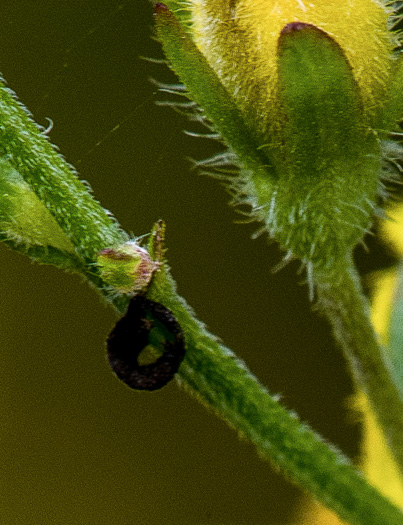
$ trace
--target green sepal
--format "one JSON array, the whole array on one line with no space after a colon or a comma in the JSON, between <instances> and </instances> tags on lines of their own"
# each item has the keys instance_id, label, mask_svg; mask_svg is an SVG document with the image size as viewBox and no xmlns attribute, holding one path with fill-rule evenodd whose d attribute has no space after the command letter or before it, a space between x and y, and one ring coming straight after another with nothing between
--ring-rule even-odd
<instances>
[{"instance_id":1,"label":"green sepal","mask_svg":"<svg viewBox=\"0 0 403 525\"><path fill-rule=\"evenodd\" d=\"M183 29L169 9L161 4L157 4L155 11L157 34L163 46L164 51L173 69L186 88L190 96L204 111L205 116L212 122L213 126L230 148L237 156L242 166L252 172L256 182L260 181L263 185L269 185L276 177L268 157L259 148L244 120L241 112L236 105L232 97L222 84L214 70L210 66L206 59Z\"/></svg>"},{"instance_id":2,"label":"green sepal","mask_svg":"<svg viewBox=\"0 0 403 525\"><path fill-rule=\"evenodd\" d=\"M286 117L285 129L287 153L291 158L291 163L302 172L322 174L323 164L356 154L361 145L363 133L360 123L360 101L358 88L352 74L351 68L338 44L327 34L313 25L296 22L288 25L282 31L278 45L278 67L280 95Z\"/></svg>"},{"instance_id":3,"label":"green sepal","mask_svg":"<svg viewBox=\"0 0 403 525\"><path fill-rule=\"evenodd\" d=\"M270 226L274 235L284 247L305 261L309 260L330 267L353 247L368 229L378 188L379 162L379 146L374 136L364 125L360 95L349 64L340 47L329 35L313 25L297 22L286 25L280 36L278 44L278 100L283 112L281 131L283 164L276 199L276 215Z\"/></svg>"},{"instance_id":4,"label":"green sepal","mask_svg":"<svg viewBox=\"0 0 403 525\"><path fill-rule=\"evenodd\" d=\"M403 117L403 51L396 59L393 64L388 85L388 89L387 102L381 114L378 126L381 131L387 134L391 131L400 131L398 124Z\"/></svg>"}]
</instances>

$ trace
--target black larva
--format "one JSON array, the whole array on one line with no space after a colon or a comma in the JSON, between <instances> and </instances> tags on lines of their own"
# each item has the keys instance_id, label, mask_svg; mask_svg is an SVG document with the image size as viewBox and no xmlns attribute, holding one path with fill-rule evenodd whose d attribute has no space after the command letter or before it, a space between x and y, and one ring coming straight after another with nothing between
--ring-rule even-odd
<instances>
[{"instance_id":1,"label":"black larva","mask_svg":"<svg viewBox=\"0 0 403 525\"><path fill-rule=\"evenodd\" d=\"M109 363L116 375L131 388L143 390L156 390L168 383L175 375L185 354L185 343L182 329L170 310L159 303L149 300L142 296L137 296L131 299L127 312L115 325L107 340L107 352ZM142 351L150 342L150 335L153 328L158 329L158 325L163 333L163 342L159 343L164 353L151 364L143 365L138 364L138 357Z\"/></svg>"}]
</instances>

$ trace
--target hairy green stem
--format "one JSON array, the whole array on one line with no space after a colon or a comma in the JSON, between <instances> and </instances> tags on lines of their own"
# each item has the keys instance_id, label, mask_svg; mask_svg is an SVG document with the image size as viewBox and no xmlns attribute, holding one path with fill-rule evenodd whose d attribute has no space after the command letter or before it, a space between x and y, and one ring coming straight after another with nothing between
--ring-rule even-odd
<instances>
[{"instance_id":1,"label":"hairy green stem","mask_svg":"<svg viewBox=\"0 0 403 525\"><path fill-rule=\"evenodd\" d=\"M55 149L33 121L23 106L19 104L11 91L0 81L0 156L6 158L45 205L74 246L77 254L85 260L93 260L98 252L103 248L121 243L127 240L127 236L109 214L90 194L87 187L79 180L74 170Z\"/></svg>"},{"instance_id":2,"label":"hairy green stem","mask_svg":"<svg viewBox=\"0 0 403 525\"><path fill-rule=\"evenodd\" d=\"M171 309L183 328L187 345L187 352L178 374L180 382L220 416L254 443L261 455L270 460L298 484L312 493L315 498L333 510L343 519L353 524L370 525L403 523L403 513L388 502L372 487L365 480L343 455L325 443L313 430L300 422L295 414L282 407L275 396L270 395L240 360L205 329L204 325L197 320L183 299L177 295L174 282L166 269L157 273L147 295L151 299L162 303Z\"/></svg>"},{"instance_id":3,"label":"hairy green stem","mask_svg":"<svg viewBox=\"0 0 403 525\"><path fill-rule=\"evenodd\" d=\"M331 322L335 336L341 345L357 385L361 389L367 394L375 414L397 463L403 473L403 403L398 389L392 379L391 368L381 347L370 321L369 305L362 292L360 280L350 257L340 271L329 278L326 274L322 273L312 276L316 282L319 302L319 307Z\"/></svg>"}]
</instances>

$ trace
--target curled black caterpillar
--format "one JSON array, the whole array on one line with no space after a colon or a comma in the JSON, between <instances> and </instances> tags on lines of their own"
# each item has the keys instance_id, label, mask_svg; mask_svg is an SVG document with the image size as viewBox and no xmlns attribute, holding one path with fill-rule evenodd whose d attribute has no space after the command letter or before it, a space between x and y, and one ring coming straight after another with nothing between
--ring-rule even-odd
<instances>
[{"instance_id":1,"label":"curled black caterpillar","mask_svg":"<svg viewBox=\"0 0 403 525\"><path fill-rule=\"evenodd\" d=\"M159 303L149 300L142 296L137 296L131 299L127 312L116 324L107 339L107 352L109 364L118 378L134 389L145 390L156 390L167 384L175 375L185 355L185 342L183 332L178 322L170 310ZM150 364L140 365L138 361L139 354L150 344L151 331L155 328L159 334L158 346L163 350L163 354Z\"/></svg>"}]
</instances>

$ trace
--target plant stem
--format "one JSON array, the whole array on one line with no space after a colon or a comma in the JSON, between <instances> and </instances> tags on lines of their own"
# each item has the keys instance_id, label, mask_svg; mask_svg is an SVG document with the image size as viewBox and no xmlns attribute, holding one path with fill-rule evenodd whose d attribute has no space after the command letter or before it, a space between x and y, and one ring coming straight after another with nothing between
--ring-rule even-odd
<instances>
[{"instance_id":1,"label":"plant stem","mask_svg":"<svg viewBox=\"0 0 403 525\"><path fill-rule=\"evenodd\" d=\"M204 404L214 409L216 413L254 443L261 455L278 466L299 485L312 493L314 497L350 523L364 525L395 525L403 523L403 514L372 487L341 453L328 445L312 430L298 420L297 416L280 405L277 398L269 393L234 354L214 337L194 315L183 299L177 295L175 284L165 267L156 274L147 295L151 299L162 303L172 311L184 330L187 347L187 352L178 374L179 382L193 393Z\"/></svg>"},{"instance_id":2,"label":"plant stem","mask_svg":"<svg viewBox=\"0 0 403 525\"><path fill-rule=\"evenodd\" d=\"M11 91L0 82L0 156L6 157L8 161L19 173L48 209L75 247L77 254L85 260L93 260L100 250L126 241L128 237L119 227L117 222L110 216L90 194L87 187L79 180L74 170L55 149L33 121L23 106L19 104Z\"/></svg>"},{"instance_id":3,"label":"plant stem","mask_svg":"<svg viewBox=\"0 0 403 525\"><path fill-rule=\"evenodd\" d=\"M319 302L319 307L331 322L335 336L341 345L358 388L362 389L367 395L390 448L402 473L403 471L403 404L399 391L392 379L391 368L379 343L375 332L370 321L369 305L362 292L360 281L350 256L337 274L332 274L331 279L324 273L314 274L313 278L316 283Z\"/></svg>"}]
</instances>

